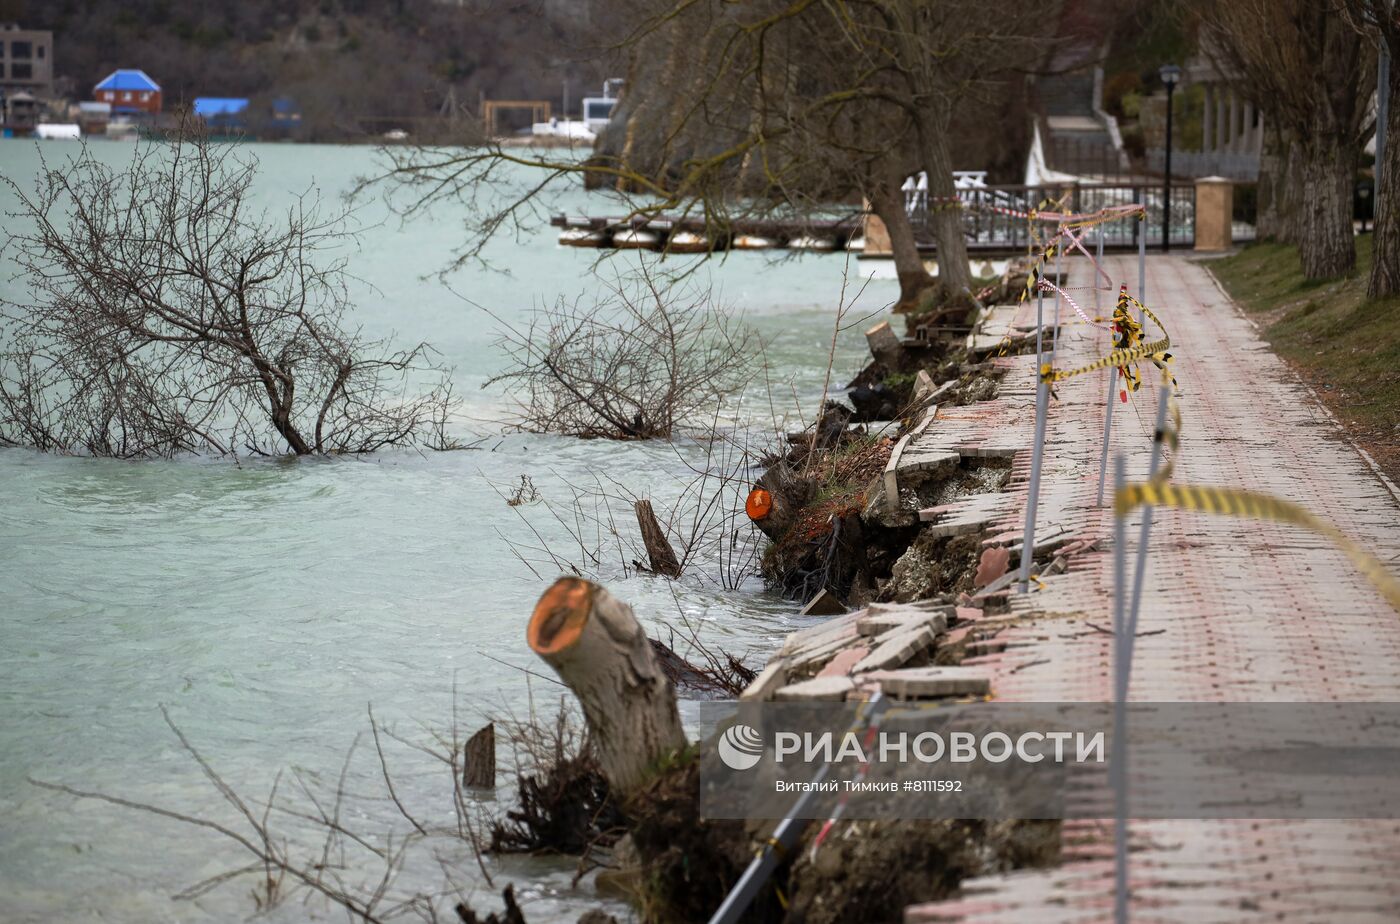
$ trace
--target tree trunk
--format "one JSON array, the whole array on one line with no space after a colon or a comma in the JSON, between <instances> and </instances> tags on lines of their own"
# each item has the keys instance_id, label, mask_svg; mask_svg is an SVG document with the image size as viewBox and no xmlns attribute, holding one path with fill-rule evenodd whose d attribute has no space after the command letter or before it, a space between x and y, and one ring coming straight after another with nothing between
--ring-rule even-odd
<instances>
[{"instance_id":1,"label":"tree trunk","mask_svg":"<svg viewBox=\"0 0 1400 924\"><path fill-rule=\"evenodd\" d=\"M1386 123L1386 143L1381 171L1381 185L1374 191L1375 211L1373 243L1373 261L1368 286L1368 297L1383 298L1400 294L1400 61L1392 58L1389 74L1390 100Z\"/></svg>"},{"instance_id":2,"label":"tree trunk","mask_svg":"<svg viewBox=\"0 0 1400 924\"><path fill-rule=\"evenodd\" d=\"M1299 184L1298 243L1303 272L1307 279L1316 280L1341 277L1354 268L1356 259L1352 218L1352 192L1355 168L1356 150L1336 136L1319 132L1297 143Z\"/></svg>"},{"instance_id":3,"label":"tree trunk","mask_svg":"<svg viewBox=\"0 0 1400 924\"><path fill-rule=\"evenodd\" d=\"M891 249L900 286L900 300L895 310L911 311L917 304L920 293L934 284L934 280L926 270L916 244L912 225L905 210L903 193L901 187L902 179L876 184L869 194L870 207L885 225L890 239Z\"/></svg>"},{"instance_id":4,"label":"tree trunk","mask_svg":"<svg viewBox=\"0 0 1400 924\"><path fill-rule=\"evenodd\" d=\"M673 578L680 577L682 570L677 557L655 515L651 502L644 499L636 501L634 508L649 560L649 570L656 574Z\"/></svg>"},{"instance_id":5,"label":"tree trunk","mask_svg":"<svg viewBox=\"0 0 1400 924\"><path fill-rule=\"evenodd\" d=\"M470 737L464 746L463 785L470 788L494 788L496 772L496 756L494 723L489 723Z\"/></svg>"},{"instance_id":6,"label":"tree trunk","mask_svg":"<svg viewBox=\"0 0 1400 924\"><path fill-rule=\"evenodd\" d=\"M540 597L527 628L527 642L556 672L577 697L583 710L594 752L603 774L618 793L625 793L640 784L657 761L685 747L687 742L679 717L673 686L659 666L646 635L627 605L612 597L604 588L579 578L562 577Z\"/></svg>"},{"instance_id":7,"label":"tree trunk","mask_svg":"<svg viewBox=\"0 0 1400 924\"><path fill-rule=\"evenodd\" d=\"M921 131L923 163L928 178L929 210L928 218L937 246L938 282L945 298L960 296L973 285L964 234L961 210L951 200L956 196L951 161L947 147L946 133L928 129Z\"/></svg>"},{"instance_id":8,"label":"tree trunk","mask_svg":"<svg viewBox=\"0 0 1400 924\"><path fill-rule=\"evenodd\" d=\"M746 509L755 525L771 539L777 540L784 536L809 499L809 482L800 478L784 463L771 466L758 480L754 490L768 492L763 502L756 504L753 492Z\"/></svg>"},{"instance_id":9,"label":"tree trunk","mask_svg":"<svg viewBox=\"0 0 1400 924\"><path fill-rule=\"evenodd\" d=\"M1282 242L1294 242L1293 229L1293 218L1298 198L1290 170L1294 160L1293 147L1275 119L1266 117L1264 121L1264 142L1261 149L1259 178L1257 186L1256 233L1259 240L1270 240Z\"/></svg>"}]
</instances>

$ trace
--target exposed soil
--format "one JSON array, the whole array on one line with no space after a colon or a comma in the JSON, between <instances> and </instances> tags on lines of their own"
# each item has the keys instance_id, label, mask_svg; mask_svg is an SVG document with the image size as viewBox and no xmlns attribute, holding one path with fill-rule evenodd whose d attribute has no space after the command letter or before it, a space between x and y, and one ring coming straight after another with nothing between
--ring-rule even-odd
<instances>
[{"instance_id":1,"label":"exposed soil","mask_svg":"<svg viewBox=\"0 0 1400 924\"><path fill-rule=\"evenodd\" d=\"M782 866L745 915L745 921L779 924L835 924L852 921L901 921L905 906L950 896L965 878L1025 867L1051 865L1059 859L1059 821L930 820L926 821L848 821L831 829L813 859L811 846L822 825L810 824L790 864ZM771 823L757 826L739 821L698 821L699 766L692 762L663 773L636 794L627 807L632 844L643 865L634 878L638 891L635 900L643 922L705 921L721 903L770 831Z\"/></svg>"},{"instance_id":2,"label":"exposed soil","mask_svg":"<svg viewBox=\"0 0 1400 924\"><path fill-rule=\"evenodd\" d=\"M850 821L835 827L824 841L814 860L805 844L788 876L790 903L784 922L808 924L839 924L852 921L875 922L900 922L907 905L943 899L953 894L964 879L1018 868L1048 866L1058 861L1060 823L1055 821L922 820L918 821Z\"/></svg>"},{"instance_id":3,"label":"exposed soil","mask_svg":"<svg viewBox=\"0 0 1400 924\"><path fill-rule=\"evenodd\" d=\"M580 755L564 757L545 771L517 776L518 806L507 813L504 821L492 825L490 849L493 853L548 853L581 854L595 846L612 844L621 833L623 815L611 798L607 782L586 750Z\"/></svg>"}]
</instances>

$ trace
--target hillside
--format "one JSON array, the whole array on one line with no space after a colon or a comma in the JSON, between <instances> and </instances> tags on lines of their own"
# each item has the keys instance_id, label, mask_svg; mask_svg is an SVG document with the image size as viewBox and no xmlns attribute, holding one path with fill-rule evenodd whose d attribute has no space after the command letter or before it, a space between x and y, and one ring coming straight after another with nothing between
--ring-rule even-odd
<instances>
[{"instance_id":1,"label":"hillside","mask_svg":"<svg viewBox=\"0 0 1400 924\"><path fill-rule=\"evenodd\" d=\"M566 78L574 111L580 95L595 93L605 74L590 46L589 3L555 0L242 0L236 3L196 4L159 0L0 0L0 19L53 30L59 91L85 99L92 85L116 67L142 68L163 86L168 108L198 96L293 97L302 109L305 135L310 141L346 138L439 116L454 101L475 112L479 98L537 98L561 105Z\"/></svg>"}]
</instances>

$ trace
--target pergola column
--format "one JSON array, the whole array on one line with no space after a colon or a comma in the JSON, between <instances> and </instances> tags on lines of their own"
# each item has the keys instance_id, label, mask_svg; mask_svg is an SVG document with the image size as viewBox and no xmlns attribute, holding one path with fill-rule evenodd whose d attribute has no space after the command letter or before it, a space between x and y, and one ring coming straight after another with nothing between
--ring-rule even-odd
<instances>
[{"instance_id":1,"label":"pergola column","mask_svg":"<svg viewBox=\"0 0 1400 924\"><path fill-rule=\"evenodd\" d=\"M1236 151L1239 138L1239 105L1237 95L1233 89L1230 93L1229 110L1229 136L1227 142L1227 150L1232 153Z\"/></svg>"},{"instance_id":2,"label":"pergola column","mask_svg":"<svg viewBox=\"0 0 1400 924\"><path fill-rule=\"evenodd\" d=\"M1219 150L1223 148L1226 142L1225 120L1226 116L1226 111L1224 95L1227 91L1223 88L1216 93L1214 118L1215 124L1215 142L1213 150Z\"/></svg>"},{"instance_id":3,"label":"pergola column","mask_svg":"<svg viewBox=\"0 0 1400 924\"><path fill-rule=\"evenodd\" d=\"M1204 102L1202 153L1208 153L1213 150L1213 115L1212 108L1214 96L1214 90L1213 85L1207 84L1204 88Z\"/></svg>"}]
</instances>

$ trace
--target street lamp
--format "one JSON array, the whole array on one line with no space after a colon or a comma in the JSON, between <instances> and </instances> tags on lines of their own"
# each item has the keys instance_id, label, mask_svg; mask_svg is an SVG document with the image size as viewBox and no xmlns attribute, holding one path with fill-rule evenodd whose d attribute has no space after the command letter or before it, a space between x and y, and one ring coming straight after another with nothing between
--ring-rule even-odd
<instances>
[{"instance_id":1,"label":"street lamp","mask_svg":"<svg viewBox=\"0 0 1400 924\"><path fill-rule=\"evenodd\" d=\"M1173 64L1166 64L1159 69L1159 76L1167 91L1164 185L1163 191L1162 246L1164 253L1170 249L1170 211L1173 99L1174 90L1181 77L1181 68Z\"/></svg>"}]
</instances>

